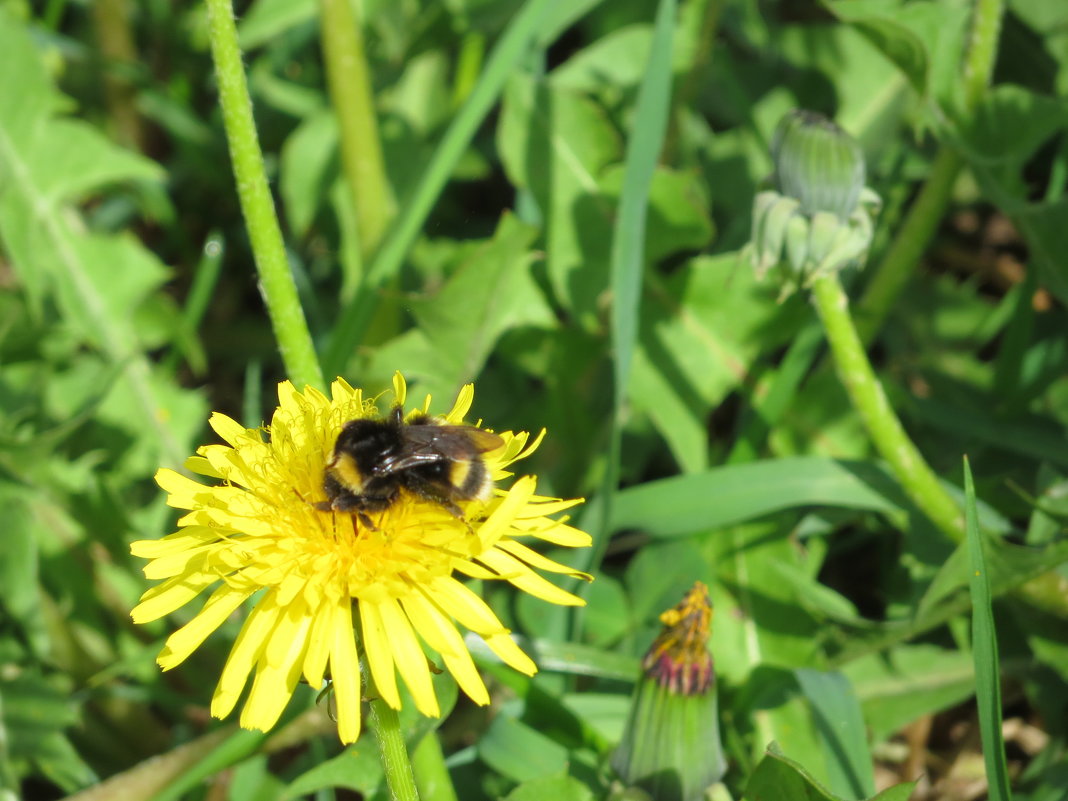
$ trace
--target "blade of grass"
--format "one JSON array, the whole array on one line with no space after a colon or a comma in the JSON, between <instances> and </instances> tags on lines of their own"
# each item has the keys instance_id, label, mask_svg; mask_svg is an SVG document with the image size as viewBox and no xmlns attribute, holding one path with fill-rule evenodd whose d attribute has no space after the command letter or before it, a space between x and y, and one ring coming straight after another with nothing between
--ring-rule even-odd
<instances>
[{"instance_id":1,"label":"blade of grass","mask_svg":"<svg viewBox=\"0 0 1068 801\"><path fill-rule=\"evenodd\" d=\"M995 626L992 609L992 595L983 548L983 538L977 522L976 497L969 461L965 455L963 462L965 485L965 527L971 566L970 587L972 610L972 648L976 679L976 696L990 801L1011 801L1009 786L1002 726L999 660Z\"/></svg>"},{"instance_id":2,"label":"blade of grass","mask_svg":"<svg viewBox=\"0 0 1068 801\"><path fill-rule=\"evenodd\" d=\"M624 167L623 187L613 233L610 286L612 295L611 334L613 360L614 408L607 466L600 493L583 519L587 529L593 532L594 544L584 555L584 571L595 569L603 557L608 541L611 499L617 487L621 452L621 423L639 322L647 205L651 181L665 140L671 96L671 54L676 12L676 0L661 0L658 6L651 50L637 98L632 131L627 144ZM581 615L576 611L575 628L580 628Z\"/></svg>"},{"instance_id":3,"label":"blade of grass","mask_svg":"<svg viewBox=\"0 0 1068 801\"><path fill-rule=\"evenodd\" d=\"M506 80L531 47L539 33L544 14L555 0L529 0L512 20L489 56L485 69L463 106L443 136L411 197L407 200L373 260L369 265L360 290L342 312L326 349L324 364L326 375L335 375L342 371L349 356L361 339L379 300L378 289L398 273L406 256L459 160L500 95Z\"/></svg>"},{"instance_id":4,"label":"blade of grass","mask_svg":"<svg viewBox=\"0 0 1068 801\"><path fill-rule=\"evenodd\" d=\"M197 337L197 330L212 298L220 275L224 248L223 234L218 230L213 230L206 238L201 257L195 269L193 278L182 313L180 334L176 339L175 348L169 352L164 365L170 370L176 369L179 360L183 355L195 374L202 375L207 369L206 359Z\"/></svg>"}]
</instances>

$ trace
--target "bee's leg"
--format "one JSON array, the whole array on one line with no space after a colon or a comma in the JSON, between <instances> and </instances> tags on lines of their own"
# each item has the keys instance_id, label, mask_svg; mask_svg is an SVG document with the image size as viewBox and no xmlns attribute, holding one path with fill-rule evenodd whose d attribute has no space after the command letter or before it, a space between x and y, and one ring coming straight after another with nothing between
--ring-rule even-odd
<instances>
[{"instance_id":1,"label":"bee's leg","mask_svg":"<svg viewBox=\"0 0 1068 801\"><path fill-rule=\"evenodd\" d=\"M374 531L379 531L378 527L370 519L364 511L357 511L356 516L362 525L369 530Z\"/></svg>"}]
</instances>

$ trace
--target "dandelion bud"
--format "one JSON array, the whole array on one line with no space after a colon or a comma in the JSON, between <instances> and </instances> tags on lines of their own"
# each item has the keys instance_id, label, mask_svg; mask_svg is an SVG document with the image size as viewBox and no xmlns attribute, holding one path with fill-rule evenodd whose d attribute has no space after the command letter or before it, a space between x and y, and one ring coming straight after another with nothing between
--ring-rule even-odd
<instances>
[{"instance_id":1,"label":"dandelion bud","mask_svg":"<svg viewBox=\"0 0 1068 801\"><path fill-rule=\"evenodd\" d=\"M864 160L859 144L833 122L814 112L796 110L786 115L777 128L772 145L774 164L773 189L762 191L754 199L752 236L744 251L760 278L772 272L782 285L782 298L809 285L819 276L836 272L864 260L872 239L874 218L881 204L878 195L864 185L866 172Z\"/></svg>"},{"instance_id":2,"label":"dandelion bud","mask_svg":"<svg viewBox=\"0 0 1068 801\"><path fill-rule=\"evenodd\" d=\"M720 742L713 662L707 648L712 611L706 586L698 581L678 605L660 615L664 627L643 659L643 671L635 692L623 740L613 756L613 767L626 783L643 789L658 801L694 801L722 777L726 767Z\"/></svg>"},{"instance_id":3,"label":"dandelion bud","mask_svg":"<svg viewBox=\"0 0 1068 801\"><path fill-rule=\"evenodd\" d=\"M845 221L854 210L865 183L865 160L859 144L835 123L819 114L803 110L794 110L786 115L777 127L772 144L772 153L775 166L775 184L779 193L797 199L804 213L811 215L821 211L833 213Z\"/></svg>"}]
</instances>

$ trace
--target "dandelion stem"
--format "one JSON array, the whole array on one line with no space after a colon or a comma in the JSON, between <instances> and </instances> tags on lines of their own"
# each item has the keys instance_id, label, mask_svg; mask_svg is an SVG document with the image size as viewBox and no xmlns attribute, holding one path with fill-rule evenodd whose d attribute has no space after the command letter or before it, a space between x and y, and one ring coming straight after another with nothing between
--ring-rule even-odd
<instances>
[{"instance_id":1,"label":"dandelion stem","mask_svg":"<svg viewBox=\"0 0 1068 801\"><path fill-rule=\"evenodd\" d=\"M321 389L325 384L288 262L278 220L266 177L238 42L231 0L206 0L211 45L219 92L219 96L238 194L251 244L264 298L285 368L292 381L299 387L310 385Z\"/></svg>"},{"instance_id":2,"label":"dandelion stem","mask_svg":"<svg viewBox=\"0 0 1068 801\"><path fill-rule=\"evenodd\" d=\"M836 275L824 275L813 283L813 297L824 326L839 374L876 447L912 501L955 543L963 541L963 520L961 510L938 481L937 477L907 435L887 399L882 386L875 375L850 316L847 297Z\"/></svg>"},{"instance_id":3,"label":"dandelion stem","mask_svg":"<svg viewBox=\"0 0 1068 801\"><path fill-rule=\"evenodd\" d=\"M370 712L372 727L378 742L383 768L393 801L418 801L418 796L398 713L381 698L376 698L370 702Z\"/></svg>"},{"instance_id":4,"label":"dandelion stem","mask_svg":"<svg viewBox=\"0 0 1068 801\"><path fill-rule=\"evenodd\" d=\"M365 260L375 251L395 212L395 202L385 169L374 103L372 83L364 48L362 31L349 0L320 0L320 26L324 62L332 104L338 121L340 148L345 179L356 209L356 221L361 255Z\"/></svg>"}]
</instances>

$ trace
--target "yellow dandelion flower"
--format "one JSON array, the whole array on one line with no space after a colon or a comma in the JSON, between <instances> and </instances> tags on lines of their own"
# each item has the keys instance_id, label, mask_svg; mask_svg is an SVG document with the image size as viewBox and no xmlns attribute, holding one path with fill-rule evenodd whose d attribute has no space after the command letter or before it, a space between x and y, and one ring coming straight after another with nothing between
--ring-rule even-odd
<instances>
[{"instance_id":1,"label":"yellow dandelion flower","mask_svg":"<svg viewBox=\"0 0 1068 801\"><path fill-rule=\"evenodd\" d=\"M252 674L252 684L240 718L242 727L268 731L277 721L301 678L318 688L328 676L334 689L340 740L353 743L360 733L361 655L381 699L399 709L398 672L423 715L440 715L424 645L436 653L464 692L480 705L490 700L456 624L478 634L506 664L531 676L537 669L490 608L460 577L506 581L527 593L555 604L581 605L581 599L544 579L537 570L588 578L545 557L524 542L540 540L557 546L589 546L590 536L551 516L580 502L537 496L535 477L521 477L505 490L495 486L490 500L461 501L462 518L442 504L403 491L386 509L366 514L325 510L324 470L343 425L352 419L381 417L374 402L339 378L332 386L330 399L310 386L300 393L288 381L278 385L279 404L266 431L247 429L223 414L212 414L210 425L227 444L205 445L186 464L191 471L222 482L207 486L166 468L155 475L171 506L189 511L178 520L179 531L161 539L133 542L132 554L148 559L145 577L162 582L145 592L131 616L139 624L166 616L215 586L196 616L169 637L157 661L165 671L180 664L247 599L257 596L227 659L211 703L212 715L222 718L232 712ZM532 453L541 440L525 433L502 432L503 446L482 456L493 482L512 476L509 466ZM471 404L474 389L468 384L441 423L460 425ZM395 403L403 405L407 389L399 373L394 381Z\"/></svg>"}]
</instances>

